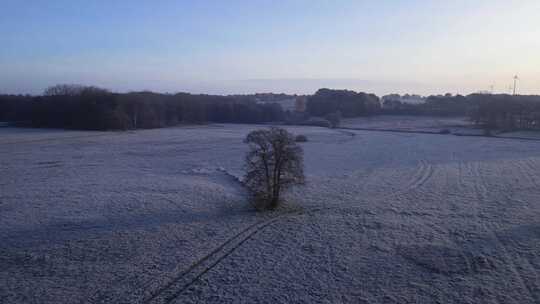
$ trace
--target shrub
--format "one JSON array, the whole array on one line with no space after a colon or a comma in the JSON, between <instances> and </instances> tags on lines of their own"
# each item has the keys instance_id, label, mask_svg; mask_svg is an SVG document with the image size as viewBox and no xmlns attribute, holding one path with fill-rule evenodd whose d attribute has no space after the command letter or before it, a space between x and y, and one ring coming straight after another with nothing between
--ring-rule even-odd
<instances>
[{"instance_id":1,"label":"shrub","mask_svg":"<svg viewBox=\"0 0 540 304\"><path fill-rule=\"evenodd\" d=\"M451 131L448 129L441 129L439 132L439 134L451 134Z\"/></svg>"},{"instance_id":2,"label":"shrub","mask_svg":"<svg viewBox=\"0 0 540 304\"><path fill-rule=\"evenodd\" d=\"M330 122L327 120L322 118L316 117L310 117L309 119L302 122L301 125L316 126L321 127L325 127L330 128L331 126Z\"/></svg>"},{"instance_id":3,"label":"shrub","mask_svg":"<svg viewBox=\"0 0 540 304\"><path fill-rule=\"evenodd\" d=\"M298 135L295 137L295 141L298 142L307 142L308 140L306 136L304 135Z\"/></svg>"},{"instance_id":4,"label":"shrub","mask_svg":"<svg viewBox=\"0 0 540 304\"><path fill-rule=\"evenodd\" d=\"M339 126L340 124L341 118L341 114L338 110L337 112L331 113L326 115L325 118L330 124L331 129L332 128L335 128Z\"/></svg>"}]
</instances>

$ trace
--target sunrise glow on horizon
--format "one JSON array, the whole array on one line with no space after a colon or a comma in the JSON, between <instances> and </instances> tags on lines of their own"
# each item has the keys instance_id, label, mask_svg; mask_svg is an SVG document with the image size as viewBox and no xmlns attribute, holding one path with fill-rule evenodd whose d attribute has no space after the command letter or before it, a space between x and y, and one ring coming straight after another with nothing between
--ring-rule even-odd
<instances>
[{"instance_id":1,"label":"sunrise glow on horizon","mask_svg":"<svg viewBox=\"0 0 540 304\"><path fill-rule=\"evenodd\" d=\"M392 93L415 93L425 95L450 92L464 94L488 90L498 93L509 93L514 75L519 75L518 94L540 94L540 1L531 0L513 1L387 1L383 2L346 0L342 1L158 1L25 1L3 0L0 12L0 93L19 94L39 94L48 86L60 83L76 83L101 86L119 92L142 90L220 94L236 94L262 92L309 94L322 87L371 92L381 95Z\"/></svg>"}]
</instances>

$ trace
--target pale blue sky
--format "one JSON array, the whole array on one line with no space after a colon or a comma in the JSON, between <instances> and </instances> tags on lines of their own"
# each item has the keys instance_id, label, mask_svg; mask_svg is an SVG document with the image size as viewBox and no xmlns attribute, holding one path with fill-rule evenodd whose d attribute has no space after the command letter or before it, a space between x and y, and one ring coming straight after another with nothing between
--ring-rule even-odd
<instances>
[{"instance_id":1,"label":"pale blue sky","mask_svg":"<svg viewBox=\"0 0 540 304\"><path fill-rule=\"evenodd\" d=\"M58 83L74 83L98 85L115 91L150 90L165 92L187 91L220 94L264 92L312 93L319 87L345 88L383 94L394 92L427 94L451 92L464 94L488 89L492 84L497 92L507 91L514 74L520 75L519 92L540 94L540 0L371 1L349 0L233 1L154 1L0 0L0 93L40 93L45 87Z\"/></svg>"}]
</instances>

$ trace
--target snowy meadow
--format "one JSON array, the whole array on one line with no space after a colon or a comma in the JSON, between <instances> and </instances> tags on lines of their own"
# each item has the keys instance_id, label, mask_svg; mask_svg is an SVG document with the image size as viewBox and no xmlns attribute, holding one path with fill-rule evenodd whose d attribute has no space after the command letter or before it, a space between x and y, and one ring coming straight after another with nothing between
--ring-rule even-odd
<instances>
[{"instance_id":1,"label":"snowy meadow","mask_svg":"<svg viewBox=\"0 0 540 304\"><path fill-rule=\"evenodd\" d=\"M279 210L263 213L254 211L240 182L247 148L243 141L248 132L265 126L218 124L123 132L93 132L0 128L0 303L494 303L539 303L540 295L540 140L383 132L307 127L286 127L292 133L306 135L309 141L303 144L307 184L285 193L286 203Z\"/></svg>"}]
</instances>

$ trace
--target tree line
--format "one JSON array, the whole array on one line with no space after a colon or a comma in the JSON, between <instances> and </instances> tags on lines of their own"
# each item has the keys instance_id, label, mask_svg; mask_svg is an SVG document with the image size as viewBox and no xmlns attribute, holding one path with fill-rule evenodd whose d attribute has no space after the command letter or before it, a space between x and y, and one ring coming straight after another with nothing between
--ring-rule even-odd
<instances>
[{"instance_id":1,"label":"tree line","mask_svg":"<svg viewBox=\"0 0 540 304\"><path fill-rule=\"evenodd\" d=\"M418 103L408 103L402 101L399 95L395 94L385 96L382 105L384 114L424 115L443 116L466 116L473 109L474 104L470 99L465 96L448 94L442 95L433 95L424 99L424 102Z\"/></svg>"},{"instance_id":2,"label":"tree line","mask_svg":"<svg viewBox=\"0 0 540 304\"><path fill-rule=\"evenodd\" d=\"M274 103L258 103L247 96L194 95L186 93L170 94L162 94L150 92L135 92L120 94L96 87L73 85L59 85L46 89L42 96L15 95L0 95L0 121L10 121L33 127L59 128L93 130L106 130L166 127L182 123L202 123L209 122L232 123L261 123L277 121L283 121L285 115L281 107Z\"/></svg>"},{"instance_id":3,"label":"tree line","mask_svg":"<svg viewBox=\"0 0 540 304\"><path fill-rule=\"evenodd\" d=\"M362 92L356 92L348 90L334 90L325 88L319 90L313 95L308 98L306 109L310 115L323 117L333 113L340 113L340 115L346 118L377 114L380 112L381 106L379 98L375 95Z\"/></svg>"},{"instance_id":4,"label":"tree line","mask_svg":"<svg viewBox=\"0 0 540 304\"><path fill-rule=\"evenodd\" d=\"M476 93L465 96L448 94L428 97L424 103L414 104L403 103L396 99L386 98L383 104L383 113L392 114L423 115L446 116L463 116L467 117L475 124L486 129L501 130L527 130L540 129L540 96L534 95L483 94Z\"/></svg>"},{"instance_id":5,"label":"tree line","mask_svg":"<svg viewBox=\"0 0 540 304\"><path fill-rule=\"evenodd\" d=\"M375 95L347 90L320 89L314 95L308 96L304 112L284 111L278 101L297 97L292 95L274 94L232 95L228 96L214 95L196 95L187 93L165 94L146 92L115 93L97 87L73 85L59 85L48 88L41 96L17 95L0 95L0 121L8 121L35 127L99 130L155 128L170 126L182 123L258 123L279 122L294 124L310 124L323 126L336 127L341 117L345 118L381 114L429 115L438 116L467 116L477 125L492 129L540 129L540 96L515 96L503 94L472 94L467 96L447 94L426 97L422 103L412 103L402 102L399 95L386 95L382 101Z\"/></svg>"},{"instance_id":6,"label":"tree line","mask_svg":"<svg viewBox=\"0 0 540 304\"><path fill-rule=\"evenodd\" d=\"M480 125L489 130L495 129L500 130L540 130L540 96L532 95L494 95L474 94L467 97L475 105L469 113L470 119L476 124Z\"/></svg>"}]
</instances>

